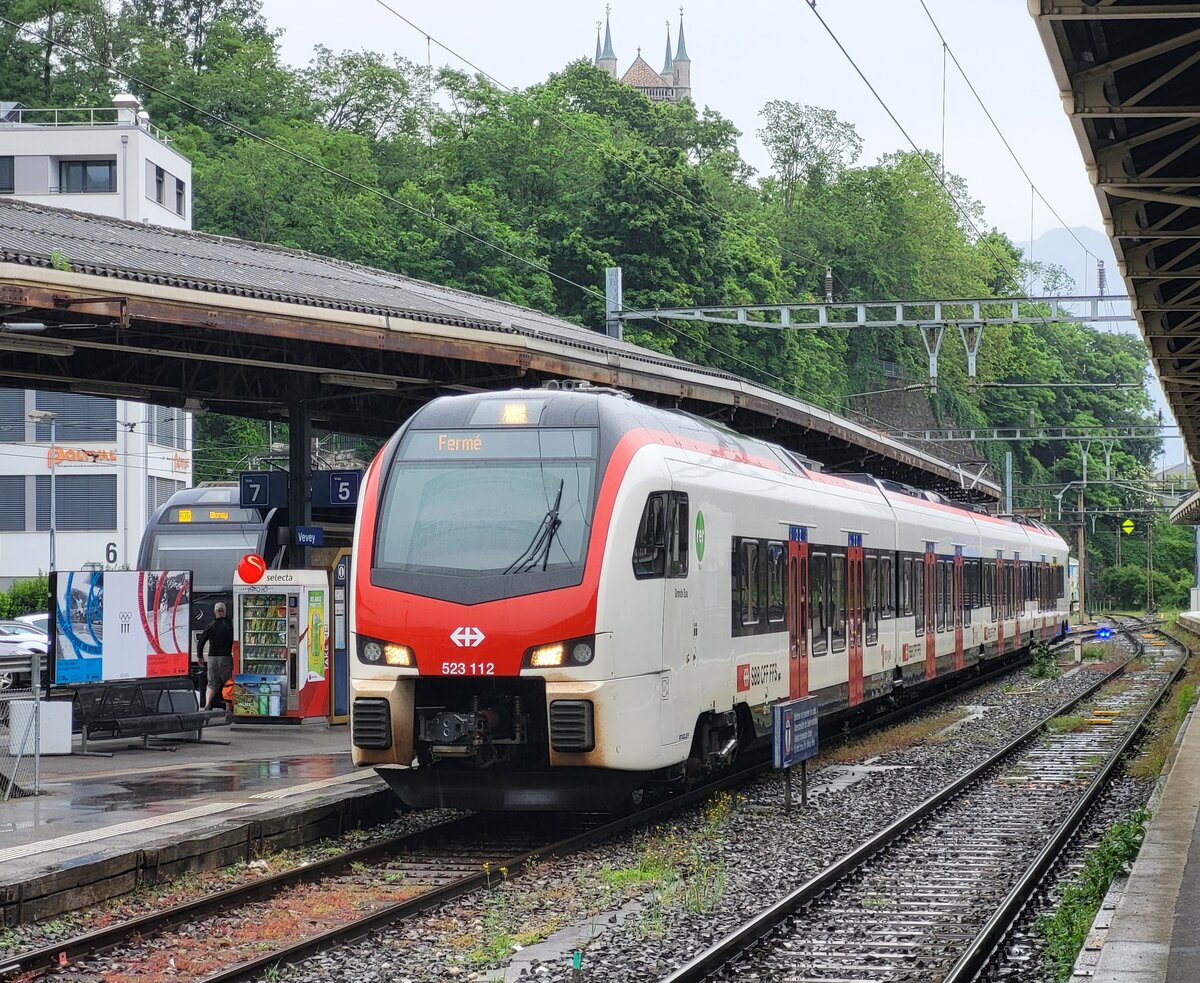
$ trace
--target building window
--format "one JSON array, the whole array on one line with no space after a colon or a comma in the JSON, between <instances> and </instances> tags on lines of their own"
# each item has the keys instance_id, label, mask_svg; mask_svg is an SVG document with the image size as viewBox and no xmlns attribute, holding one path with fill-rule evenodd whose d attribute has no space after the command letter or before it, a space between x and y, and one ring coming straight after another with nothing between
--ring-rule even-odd
<instances>
[{"instance_id":1,"label":"building window","mask_svg":"<svg viewBox=\"0 0 1200 983\"><path fill-rule=\"evenodd\" d=\"M116 441L116 401L110 398L87 396L77 394L37 391L36 396L36 409L54 411L58 415L55 424L55 438L60 444L67 441ZM49 423L37 423L35 440L39 442L49 442L51 428Z\"/></svg>"},{"instance_id":2,"label":"building window","mask_svg":"<svg viewBox=\"0 0 1200 983\"><path fill-rule=\"evenodd\" d=\"M0 475L0 531L25 531L25 477L21 475Z\"/></svg>"},{"instance_id":3,"label":"building window","mask_svg":"<svg viewBox=\"0 0 1200 983\"><path fill-rule=\"evenodd\" d=\"M146 491L146 519L147 523L152 519L156 511L167 502L172 495L186 487L186 482L153 476L147 476Z\"/></svg>"},{"instance_id":4,"label":"building window","mask_svg":"<svg viewBox=\"0 0 1200 983\"><path fill-rule=\"evenodd\" d=\"M64 160L59 162L59 192L64 193L99 193L116 191L116 160Z\"/></svg>"},{"instance_id":5,"label":"building window","mask_svg":"<svg viewBox=\"0 0 1200 983\"><path fill-rule=\"evenodd\" d=\"M59 474L56 479L55 498L55 530L74 531L115 531L117 527L117 476L113 474ZM36 518L38 531L50 529L50 474L37 476Z\"/></svg>"},{"instance_id":6,"label":"building window","mask_svg":"<svg viewBox=\"0 0 1200 983\"><path fill-rule=\"evenodd\" d=\"M14 160L14 156L0 156L0 194L13 194L15 190Z\"/></svg>"},{"instance_id":7,"label":"building window","mask_svg":"<svg viewBox=\"0 0 1200 983\"><path fill-rule=\"evenodd\" d=\"M165 204L165 173L162 167L155 167L155 201L161 204Z\"/></svg>"},{"instance_id":8,"label":"building window","mask_svg":"<svg viewBox=\"0 0 1200 983\"><path fill-rule=\"evenodd\" d=\"M186 197L185 184L182 180L176 179L175 184L175 211L181 216L185 216Z\"/></svg>"},{"instance_id":9,"label":"building window","mask_svg":"<svg viewBox=\"0 0 1200 983\"><path fill-rule=\"evenodd\" d=\"M25 390L5 389L0 389L0 443L17 443L24 442L26 426L25 401Z\"/></svg>"},{"instance_id":10,"label":"building window","mask_svg":"<svg viewBox=\"0 0 1200 983\"><path fill-rule=\"evenodd\" d=\"M159 406L148 406L148 439L153 443L186 451L186 419L183 411L175 408Z\"/></svg>"}]
</instances>

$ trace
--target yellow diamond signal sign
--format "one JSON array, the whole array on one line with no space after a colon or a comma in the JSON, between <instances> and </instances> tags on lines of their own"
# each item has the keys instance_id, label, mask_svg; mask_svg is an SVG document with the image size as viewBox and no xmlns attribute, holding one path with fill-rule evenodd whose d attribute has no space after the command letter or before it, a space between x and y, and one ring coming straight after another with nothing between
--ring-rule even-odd
<instances>
[{"instance_id":1,"label":"yellow diamond signal sign","mask_svg":"<svg viewBox=\"0 0 1200 983\"><path fill-rule=\"evenodd\" d=\"M1126 518L1121 527L1124 533L1128 535L1132 533L1134 529L1134 523L1132 519Z\"/></svg>"}]
</instances>

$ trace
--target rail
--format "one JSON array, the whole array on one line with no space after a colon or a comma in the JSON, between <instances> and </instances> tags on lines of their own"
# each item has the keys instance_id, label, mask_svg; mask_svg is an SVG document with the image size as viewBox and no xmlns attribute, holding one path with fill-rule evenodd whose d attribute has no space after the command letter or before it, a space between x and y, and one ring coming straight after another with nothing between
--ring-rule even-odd
<instances>
[{"instance_id":1,"label":"rail","mask_svg":"<svg viewBox=\"0 0 1200 983\"><path fill-rule=\"evenodd\" d=\"M898 844L909 833L1042 733L1048 719L1065 714L1124 671L1123 665L1061 707L976 767L883 830L672 973L662 979L661 983L691 983L727 977L735 964L746 971L745 961L764 944L763 940L789 922L798 911L816 902L852 875L857 879L867 863ZM1163 697L1180 670L1177 666L1162 683L1142 714L1107 758L1107 763L1090 782L1086 792L1011 889L1001 907L976 934L945 980L960 983L972 977L989 957L1036 886L1103 788L1112 770L1141 730L1147 716ZM1141 651L1141 643L1133 639L1136 648Z\"/></svg>"}]
</instances>

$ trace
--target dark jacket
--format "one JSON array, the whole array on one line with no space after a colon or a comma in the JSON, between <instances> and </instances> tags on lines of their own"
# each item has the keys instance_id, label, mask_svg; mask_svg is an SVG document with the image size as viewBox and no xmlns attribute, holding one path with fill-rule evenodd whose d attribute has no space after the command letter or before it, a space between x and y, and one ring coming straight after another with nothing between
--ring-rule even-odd
<instances>
[{"instance_id":1,"label":"dark jacket","mask_svg":"<svg viewBox=\"0 0 1200 983\"><path fill-rule=\"evenodd\" d=\"M198 642L197 651L197 657L203 659L206 644L210 646L209 658L232 658L233 630L232 621L227 617L215 619L202 634Z\"/></svg>"}]
</instances>

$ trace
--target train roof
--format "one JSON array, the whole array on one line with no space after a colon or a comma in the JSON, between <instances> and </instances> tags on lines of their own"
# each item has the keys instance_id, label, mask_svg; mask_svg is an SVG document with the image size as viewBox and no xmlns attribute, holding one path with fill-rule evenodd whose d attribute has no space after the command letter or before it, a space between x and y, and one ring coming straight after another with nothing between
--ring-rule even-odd
<instances>
[{"instance_id":1,"label":"train roof","mask_svg":"<svg viewBox=\"0 0 1200 983\"><path fill-rule=\"evenodd\" d=\"M970 518L983 517L1024 528L1029 532L1059 539L1058 533L1029 516L994 515L981 506L954 501L936 492L868 474L822 474L820 464L768 441L740 433L723 424L677 409L655 407L634 401L629 394L617 389L584 384L447 396L430 402L415 413L408 424L417 429L463 429L504 425L497 416L479 410L481 404L524 402L531 411L530 421L542 427L596 427L602 425L617 432L639 429L657 429L682 439L712 442L723 452L772 463L775 467L822 482L845 480L874 490L882 496L904 495L933 510L949 509Z\"/></svg>"}]
</instances>

